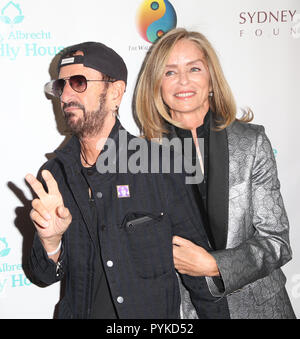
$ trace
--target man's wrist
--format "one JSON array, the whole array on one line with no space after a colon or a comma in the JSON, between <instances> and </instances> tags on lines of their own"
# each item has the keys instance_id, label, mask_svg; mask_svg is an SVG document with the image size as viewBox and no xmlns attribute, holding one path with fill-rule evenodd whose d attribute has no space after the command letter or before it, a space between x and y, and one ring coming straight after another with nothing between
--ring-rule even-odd
<instances>
[{"instance_id":1,"label":"man's wrist","mask_svg":"<svg viewBox=\"0 0 300 339\"><path fill-rule=\"evenodd\" d=\"M209 270L208 274L206 276L212 277L216 277L220 276L220 272L215 258L210 254L210 258L211 262L209 266L210 269Z\"/></svg>"},{"instance_id":2,"label":"man's wrist","mask_svg":"<svg viewBox=\"0 0 300 339\"><path fill-rule=\"evenodd\" d=\"M50 256L51 255L57 254L61 248L62 242L62 238L60 237L57 238L49 239L41 239L42 244L44 248L48 255L49 255L50 252Z\"/></svg>"},{"instance_id":3,"label":"man's wrist","mask_svg":"<svg viewBox=\"0 0 300 339\"><path fill-rule=\"evenodd\" d=\"M50 256L56 255L60 250L62 245L62 241L61 240L58 246L55 250L51 252L47 252L47 255Z\"/></svg>"}]
</instances>

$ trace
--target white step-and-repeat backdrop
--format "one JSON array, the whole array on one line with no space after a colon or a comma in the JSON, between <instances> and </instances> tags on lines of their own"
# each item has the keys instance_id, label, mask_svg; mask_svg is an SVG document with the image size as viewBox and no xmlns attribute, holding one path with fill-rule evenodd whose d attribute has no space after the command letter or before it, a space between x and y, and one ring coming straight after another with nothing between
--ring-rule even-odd
<instances>
[{"instance_id":1,"label":"white step-and-repeat backdrop","mask_svg":"<svg viewBox=\"0 0 300 339\"><path fill-rule=\"evenodd\" d=\"M145 39L145 30L158 18L143 8L150 3L155 10L162 2L168 3L167 20L162 20L162 29L177 18L177 27L184 27L204 33L215 46L239 107L250 107L255 113L255 123L264 125L272 143L277 160L282 192L290 222L290 237L294 255L293 260L283 268L288 278L287 286L290 297L298 318L300 314L300 262L299 229L300 213L299 202L300 178L300 0L294 0L172 0L168 1L118 0L88 0L82 1L62 0L0 0L0 76L1 128L0 207L1 224L0 231L0 318L52 318L60 293L60 283L43 289L34 285L26 278L26 258L29 252L34 229L28 217L32 195L23 178L28 172L36 173L49 156L65 139L61 115L57 103L47 99L43 91L43 86L51 77L51 63L54 57L63 47L85 41L100 41L110 46L122 55L129 69L128 89L120 109L121 123L134 134L138 133L131 111L132 93L141 64L151 43Z\"/></svg>"}]
</instances>

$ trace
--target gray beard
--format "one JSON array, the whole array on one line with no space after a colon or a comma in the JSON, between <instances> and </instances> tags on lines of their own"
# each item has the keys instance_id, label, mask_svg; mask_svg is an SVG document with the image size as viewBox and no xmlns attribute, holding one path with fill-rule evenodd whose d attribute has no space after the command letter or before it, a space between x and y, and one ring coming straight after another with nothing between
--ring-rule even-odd
<instances>
[{"instance_id":1,"label":"gray beard","mask_svg":"<svg viewBox=\"0 0 300 339\"><path fill-rule=\"evenodd\" d=\"M99 109L95 111L86 111L84 106L80 104L75 102L71 102L63 106L63 109L66 123L72 133L78 136L79 138L96 136L102 129L104 124L104 120L108 113L106 106L106 93L102 93L99 100ZM71 119L74 113L65 112L66 107L76 107L80 108L83 112L83 118L79 118L75 123Z\"/></svg>"}]
</instances>

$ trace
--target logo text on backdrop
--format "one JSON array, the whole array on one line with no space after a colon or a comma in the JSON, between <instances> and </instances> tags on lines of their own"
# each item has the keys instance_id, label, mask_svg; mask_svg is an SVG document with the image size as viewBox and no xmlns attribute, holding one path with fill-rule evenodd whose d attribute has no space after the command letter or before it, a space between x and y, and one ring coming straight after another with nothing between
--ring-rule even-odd
<instances>
[{"instance_id":1,"label":"logo text on backdrop","mask_svg":"<svg viewBox=\"0 0 300 339\"><path fill-rule=\"evenodd\" d=\"M50 44L52 37L51 32L43 28L40 28L35 31L27 31L23 29L26 27L26 14L21 4L10 1L0 8L0 22L1 26L0 41L0 57L5 58L14 62L19 56L26 57L33 57L54 56L64 48L63 46L54 46Z\"/></svg>"},{"instance_id":2,"label":"logo text on backdrop","mask_svg":"<svg viewBox=\"0 0 300 339\"><path fill-rule=\"evenodd\" d=\"M156 40L164 34L170 30L176 27L177 23L177 15L175 10L173 6L170 1L166 0L159 0L155 1L151 0L146 0L141 3L139 7L137 12L136 19L137 30L140 35L148 44L146 45L130 45L129 48L130 51L147 51Z\"/></svg>"},{"instance_id":3,"label":"logo text on backdrop","mask_svg":"<svg viewBox=\"0 0 300 339\"><path fill-rule=\"evenodd\" d=\"M258 38L262 37L273 38L283 36L285 37L290 36L295 37L296 34L298 34L296 25L295 24L295 20L297 16L297 9L277 9L275 10L262 10L246 11L240 12L239 17L239 23L240 27L239 34L240 38L254 37Z\"/></svg>"}]
</instances>

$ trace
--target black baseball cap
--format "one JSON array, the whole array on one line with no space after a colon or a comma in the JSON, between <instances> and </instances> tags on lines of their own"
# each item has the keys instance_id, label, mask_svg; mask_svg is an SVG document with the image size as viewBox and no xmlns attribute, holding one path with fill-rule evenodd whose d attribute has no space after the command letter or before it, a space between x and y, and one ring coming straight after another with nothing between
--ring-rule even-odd
<instances>
[{"instance_id":1,"label":"black baseball cap","mask_svg":"<svg viewBox=\"0 0 300 339\"><path fill-rule=\"evenodd\" d=\"M66 48L63 50L58 64L58 73L61 67L73 64L82 64L86 67L92 68L100 72L117 80L123 80L127 85L127 68L125 63L121 56L112 49L101 43L97 42L86 42L78 44ZM73 52L77 51L81 51L85 55L80 55L70 56Z\"/></svg>"}]
</instances>

